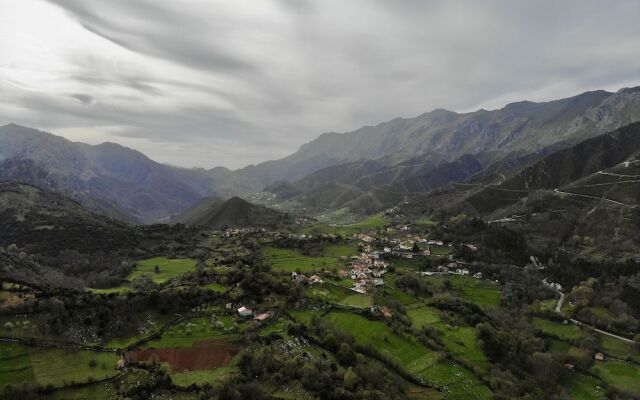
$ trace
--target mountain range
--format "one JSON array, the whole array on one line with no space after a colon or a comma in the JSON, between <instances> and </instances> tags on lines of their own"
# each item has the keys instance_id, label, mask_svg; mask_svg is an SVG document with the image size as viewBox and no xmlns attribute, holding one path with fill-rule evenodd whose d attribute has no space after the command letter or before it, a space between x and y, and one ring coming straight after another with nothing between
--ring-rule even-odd
<instances>
[{"instance_id":1,"label":"mountain range","mask_svg":"<svg viewBox=\"0 0 640 400\"><path fill-rule=\"evenodd\" d=\"M266 190L275 193L279 199L314 211L347 207L356 212L372 212L457 182L466 182L482 176L508 176L553 152L640 120L640 86L615 92L594 91L559 100L539 103L524 101L510 104L499 110L459 113L438 109L410 119L397 119L343 134L327 133L304 145L290 156L233 171L220 167L208 170L177 168L152 161L141 153L113 143L105 143L95 146L72 142L48 133L12 124L0 127L0 180L23 182L57 191L77 200L89 209L129 222L144 223L167 221L191 208L206 197L227 198Z\"/></svg>"}]
</instances>

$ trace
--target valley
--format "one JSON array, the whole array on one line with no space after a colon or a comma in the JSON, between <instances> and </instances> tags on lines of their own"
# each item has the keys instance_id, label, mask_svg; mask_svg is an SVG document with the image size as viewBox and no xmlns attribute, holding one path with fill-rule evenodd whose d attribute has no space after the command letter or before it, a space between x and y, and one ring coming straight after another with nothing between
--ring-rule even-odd
<instances>
[{"instance_id":1,"label":"valley","mask_svg":"<svg viewBox=\"0 0 640 400\"><path fill-rule=\"evenodd\" d=\"M407 121L401 119L341 135L325 134L287 158L235 171L183 169L161 165L132 150L113 145L87 146L13 124L0 128L0 283L0 394L6 399L409 399L413 400L514 399L632 399L640 397L640 271L638 261L640 126L637 88L611 92L591 92L550 103L513 103L500 110L460 114L437 110ZM616 111L605 125L590 116ZM390 134L404 139L382 147ZM532 151L529 134L539 143Z\"/></svg>"},{"instance_id":2,"label":"valley","mask_svg":"<svg viewBox=\"0 0 640 400\"><path fill-rule=\"evenodd\" d=\"M412 223L406 216L390 211L345 226L314 221L291 231L259 228L198 229L184 242L181 234L161 239L152 258L127 258L133 267L124 271L117 285L68 289L14 281L6 268L2 278L0 355L5 398L114 398L148 396L193 400L204 393L218 393L223 399L230 390L256 399L314 398L324 391L339 393L368 391L395 398L424 399L494 398L502 393L538 392L540 396L561 395L574 399L632 398L640 394L635 378L640 374L638 322L632 303L624 314L614 313L602 301L611 290L628 290L607 275L592 279L578 269L570 278L555 265L530 262L516 273L508 261L529 257L517 245L493 247L490 237L508 228L459 219L445 221L433 215L423 223ZM549 282L573 288L557 310L558 292ZM10 257L23 250L3 247L2 254ZM484 241L468 241L476 232L483 232ZM518 373L518 383L509 380Z\"/></svg>"}]
</instances>

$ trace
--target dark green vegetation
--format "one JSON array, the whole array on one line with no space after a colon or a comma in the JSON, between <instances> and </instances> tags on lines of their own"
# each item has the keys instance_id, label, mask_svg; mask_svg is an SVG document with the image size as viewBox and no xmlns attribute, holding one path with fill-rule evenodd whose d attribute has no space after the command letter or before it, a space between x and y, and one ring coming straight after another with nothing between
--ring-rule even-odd
<instances>
[{"instance_id":1,"label":"dark green vegetation","mask_svg":"<svg viewBox=\"0 0 640 400\"><path fill-rule=\"evenodd\" d=\"M18 207L9 207L14 221L22 220L20 246L7 246L0 251L5 264L0 301L0 365L4 397L10 399L117 398L282 399L530 399L629 399L640 394L637 382L640 345L566 322L570 317L628 338L638 333L637 275L618 279L584 261L580 264L558 255L542 271L529 264L529 242L515 230L464 216L439 213L412 225L396 215L378 215L344 225L322 223L298 228L303 233L249 229L217 230L182 226L132 227L88 213L82 214L78 205L34 188L14 185L10 196L30 194L26 215L78 215L77 224L86 232L121 228L122 243L74 244L74 248L52 236L38 236L40 223L27 223L36 217L16 218ZM366 294L354 293L348 271L355 255L409 240L423 240L402 253L378 253L387 266L382 286L369 286ZM85 262L107 252L115 256L103 259L102 285L97 288ZM542 283L544 277L568 288L566 305L556 314L557 294ZM290 273L317 274L324 283L295 283ZM610 266L621 274L637 274L637 266L630 261ZM458 261L451 269L469 269L468 275L443 274L436 269ZM67 218L48 221L55 229L67 229ZM252 309L252 316L241 316L236 310L243 306ZM605 361L593 361L596 352L604 353ZM44 209L42 197L54 200ZM475 251L466 243L477 243Z\"/></svg>"}]
</instances>

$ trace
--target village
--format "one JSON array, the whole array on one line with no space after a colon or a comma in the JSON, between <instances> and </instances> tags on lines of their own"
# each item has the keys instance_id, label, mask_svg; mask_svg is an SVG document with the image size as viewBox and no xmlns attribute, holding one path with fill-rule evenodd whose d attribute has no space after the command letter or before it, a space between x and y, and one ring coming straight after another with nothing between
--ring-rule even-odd
<instances>
[{"instance_id":1,"label":"village","mask_svg":"<svg viewBox=\"0 0 640 400\"><path fill-rule=\"evenodd\" d=\"M432 256L432 248L438 248L441 258L448 261L438 265L434 271L418 271L423 275L470 275L470 271L463 262L454 260L451 253L452 243L445 243L440 240L429 239L417 235L407 234L402 238L390 236L389 233L395 233L396 229L388 229L385 236L372 233L355 233L349 239L361 252L357 255L340 257L341 268L338 272L339 279L349 279L352 283L349 289L357 293L365 295L373 288L383 286L385 274L393 263L393 259L399 259L412 260L416 258ZM307 275L293 271L290 278L296 283L309 285L320 284L325 282L319 274ZM312 239L311 235L298 234L289 236L297 240ZM472 252L478 251L478 246L471 244L462 244ZM403 233L409 231L408 226L401 226L396 230ZM482 272L477 272L472 275L475 279L482 279ZM321 235L327 238L335 238L335 235Z\"/></svg>"}]
</instances>

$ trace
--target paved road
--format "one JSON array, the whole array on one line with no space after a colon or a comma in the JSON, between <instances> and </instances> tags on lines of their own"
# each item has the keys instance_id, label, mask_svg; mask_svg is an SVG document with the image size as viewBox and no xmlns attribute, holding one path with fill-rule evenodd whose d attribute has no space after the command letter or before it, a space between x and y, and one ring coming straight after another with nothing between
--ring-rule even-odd
<instances>
[{"instance_id":1,"label":"paved road","mask_svg":"<svg viewBox=\"0 0 640 400\"><path fill-rule=\"evenodd\" d=\"M633 343L633 340L602 330L586 324L574 319L570 319L569 321L579 326L581 326L589 328L597 332L614 338L628 343Z\"/></svg>"},{"instance_id":2,"label":"paved road","mask_svg":"<svg viewBox=\"0 0 640 400\"><path fill-rule=\"evenodd\" d=\"M561 309L565 300L565 294L562 292L558 291L559 294L560 292L560 298L556 306L555 311L557 313L561 313Z\"/></svg>"},{"instance_id":3,"label":"paved road","mask_svg":"<svg viewBox=\"0 0 640 400\"><path fill-rule=\"evenodd\" d=\"M633 343L633 340L596 328L595 327L584 323L575 319L569 319L570 322L577 325L582 327L586 327L597 332L628 343ZM545 278L543 280L543 284L548 287L560 294L560 299L559 299L554 312L561 314L561 309L564 303L566 297L564 293L561 291L551 287Z\"/></svg>"},{"instance_id":4,"label":"paved road","mask_svg":"<svg viewBox=\"0 0 640 400\"><path fill-rule=\"evenodd\" d=\"M598 171L597 173L602 175L606 175L620 177L640 177L640 175L636 174L619 174L608 172L602 171Z\"/></svg>"},{"instance_id":5,"label":"paved road","mask_svg":"<svg viewBox=\"0 0 640 400\"><path fill-rule=\"evenodd\" d=\"M599 200L604 200L614 204L622 206L631 208L635 208L637 206L635 205L631 205L619 202L603 197L592 196L590 195L579 194L568 192L560 191L558 188L554 189L554 193L568 195L581 197Z\"/></svg>"}]
</instances>

